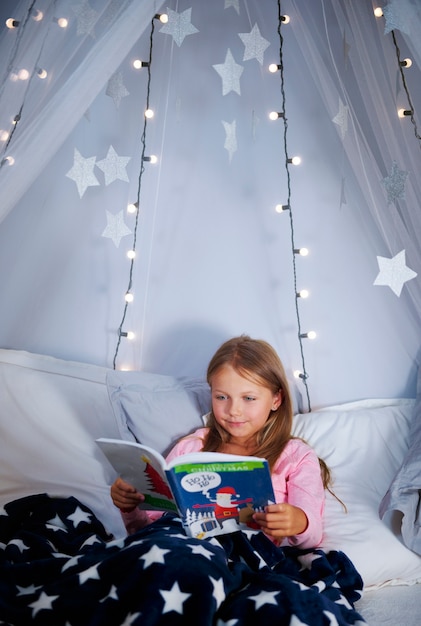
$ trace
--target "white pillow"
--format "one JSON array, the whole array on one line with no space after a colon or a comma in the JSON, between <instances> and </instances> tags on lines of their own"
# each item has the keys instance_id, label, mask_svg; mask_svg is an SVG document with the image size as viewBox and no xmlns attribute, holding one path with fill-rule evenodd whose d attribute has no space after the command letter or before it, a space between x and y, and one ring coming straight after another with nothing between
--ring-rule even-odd
<instances>
[{"instance_id":1,"label":"white pillow","mask_svg":"<svg viewBox=\"0 0 421 626\"><path fill-rule=\"evenodd\" d=\"M119 511L112 503L108 487L116 475L95 442L98 437L118 438L120 434L109 400L105 382L106 368L67 361L20 351L0 349L0 439L2 443L0 459L0 507L13 500L44 492L58 496L73 496L92 509L108 531L117 536L125 536L125 531Z\"/></svg>"},{"instance_id":2,"label":"white pillow","mask_svg":"<svg viewBox=\"0 0 421 626\"><path fill-rule=\"evenodd\" d=\"M177 440L188 433L203 426L201 416L210 410L210 388L205 380L186 377L178 378L172 376L134 371L108 371L106 380L110 399L123 438L137 440L157 450L165 455Z\"/></svg>"},{"instance_id":3,"label":"white pillow","mask_svg":"<svg viewBox=\"0 0 421 626\"><path fill-rule=\"evenodd\" d=\"M408 434L413 412L414 400L367 400L327 408L307 414L297 415L294 419L294 433L308 441L327 463L331 470L334 482L333 488L335 493L347 506L347 513L333 496L327 494L323 548L342 550L352 561L361 575L366 586L377 586L393 583L407 583L421 580L421 558L406 548L388 526L380 520L378 511L379 505L408 448Z\"/></svg>"}]
</instances>

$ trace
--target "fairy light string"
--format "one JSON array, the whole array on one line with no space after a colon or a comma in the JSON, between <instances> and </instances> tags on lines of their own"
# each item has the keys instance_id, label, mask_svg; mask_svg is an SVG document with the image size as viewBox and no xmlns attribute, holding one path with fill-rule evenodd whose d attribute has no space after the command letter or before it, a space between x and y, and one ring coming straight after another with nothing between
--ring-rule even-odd
<instances>
[{"instance_id":1,"label":"fairy light string","mask_svg":"<svg viewBox=\"0 0 421 626\"><path fill-rule=\"evenodd\" d=\"M134 264L137 241L137 236L139 223L141 191L143 174L145 170L146 137L147 133L148 118L144 114L144 121L141 139L142 151L141 149L140 169L138 179L137 193L135 207L136 205L135 222L133 233L133 239L132 250L133 254L130 260L128 285L126 291L126 295L131 293L133 281ZM147 73L146 102L145 111L149 110L150 95L151 87L151 74L153 43L153 37L155 28L154 17L151 23L150 39L149 56L147 64ZM129 304L126 299L120 324L117 333L117 340L116 347L113 359L113 369L116 369L116 365L122 337L126 336L123 330Z\"/></svg>"},{"instance_id":2,"label":"fairy light string","mask_svg":"<svg viewBox=\"0 0 421 626\"><path fill-rule=\"evenodd\" d=\"M311 412L311 406L309 390L307 382L308 375L306 369L302 336L300 314L298 303L297 288L297 276L295 255L296 251L294 232L294 224L291 200L292 193L291 186L291 180L289 168L290 164L288 150L287 136L288 134L288 124L286 112L286 101L283 56L283 47L284 41L282 33L283 16L281 10L281 1L278 0L278 26L277 30L280 44L279 51L279 63L280 85L283 118L283 143L285 158L285 166L287 181L287 200L286 204L289 208L289 214L291 238L294 292L295 294L295 305L298 333L298 337L302 366L302 372L299 376L304 385L307 401L308 411Z\"/></svg>"},{"instance_id":3,"label":"fairy light string","mask_svg":"<svg viewBox=\"0 0 421 626\"><path fill-rule=\"evenodd\" d=\"M408 102L410 114L409 116L412 124L413 124L415 137L420 141L421 141L421 137L419 133L416 121L414 115L414 107L410 95L405 76L404 70L404 66L402 65L402 61L400 57L400 51L395 34L393 29L391 32L392 38L395 48L397 58L398 62L398 66L402 82L402 84L406 94ZM420 146L421 149L421 142Z\"/></svg>"}]
</instances>

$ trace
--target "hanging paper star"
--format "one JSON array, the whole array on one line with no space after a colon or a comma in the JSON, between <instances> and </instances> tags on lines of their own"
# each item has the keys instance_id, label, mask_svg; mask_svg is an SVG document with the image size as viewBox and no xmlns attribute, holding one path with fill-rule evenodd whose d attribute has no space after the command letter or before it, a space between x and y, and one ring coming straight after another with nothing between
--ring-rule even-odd
<instances>
[{"instance_id":1,"label":"hanging paper star","mask_svg":"<svg viewBox=\"0 0 421 626\"><path fill-rule=\"evenodd\" d=\"M235 120L231 123L227 123L229 122L222 121L225 131L226 135L224 147L228 152L229 156L229 162L231 162L233 154L237 151L236 126L236 122Z\"/></svg>"},{"instance_id":2,"label":"hanging paper star","mask_svg":"<svg viewBox=\"0 0 421 626\"><path fill-rule=\"evenodd\" d=\"M405 255L405 250L403 250L390 259L385 257L377 256L378 263L380 271L373 284L376 285L389 286L395 294L399 297L401 293L404 283L416 277L418 274L406 266Z\"/></svg>"},{"instance_id":3,"label":"hanging paper star","mask_svg":"<svg viewBox=\"0 0 421 626\"><path fill-rule=\"evenodd\" d=\"M240 95L241 95L240 86L240 78L244 68L240 65L236 63L230 50L228 48L224 64L214 64L213 66L216 71L222 78L222 95L227 95L230 91L234 91Z\"/></svg>"},{"instance_id":4,"label":"hanging paper star","mask_svg":"<svg viewBox=\"0 0 421 626\"><path fill-rule=\"evenodd\" d=\"M239 8L239 0L225 0L224 9L226 9L232 7L236 10L236 11L238 15L240 11Z\"/></svg>"},{"instance_id":5,"label":"hanging paper star","mask_svg":"<svg viewBox=\"0 0 421 626\"><path fill-rule=\"evenodd\" d=\"M238 33L245 47L243 62L254 58L256 58L262 66L263 64L265 51L270 44L269 41L262 37L257 23L255 23L250 33Z\"/></svg>"},{"instance_id":6,"label":"hanging paper star","mask_svg":"<svg viewBox=\"0 0 421 626\"><path fill-rule=\"evenodd\" d=\"M170 9L167 10L168 16L168 21L159 31L163 33L172 35L174 42L180 47L186 36L199 32L197 28L191 23L191 7L179 13Z\"/></svg>"},{"instance_id":7,"label":"hanging paper star","mask_svg":"<svg viewBox=\"0 0 421 626\"><path fill-rule=\"evenodd\" d=\"M97 20L98 16L98 12L93 9L89 4L89 0L83 0L71 7L77 19L77 30L76 32L77 36L84 35L90 35L93 37L95 36L93 30Z\"/></svg>"},{"instance_id":8,"label":"hanging paper star","mask_svg":"<svg viewBox=\"0 0 421 626\"><path fill-rule=\"evenodd\" d=\"M405 199L405 185L406 179L409 174L409 172L399 169L395 160L392 164L391 172L389 176L381 180L387 191L388 203L394 202L399 199Z\"/></svg>"},{"instance_id":9,"label":"hanging paper star","mask_svg":"<svg viewBox=\"0 0 421 626\"><path fill-rule=\"evenodd\" d=\"M74 152L74 163L71 169L65 175L75 181L77 186L80 198L82 197L89 186L97 186L100 184L93 172L96 160L96 156L87 158L83 157L75 147Z\"/></svg>"},{"instance_id":10,"label":"hanging paper star","mask_svg":"<svg viewBox=\"0 0 421 626\"><path fill-rule=\"evenodd\" d=\"M410 36L411 25L416 16L417 8L407 0L390 0L388 4L383 9L383 14L385 18L385 26L384 35L396 29Z\"/></svg>"},{"instance_id":11,"label":"hanging paper star","mask_svg":"<svg viewBox=\"0 0 421 626\"><path fill-rule=\"evenodd\" d=\"M340 129L342 140L344 140L346 134L348 129L348 118L349 108L346 104L345 106L339 97L339 110L335 117L331 120L340 127Z\"/></svg>"},{"instance_id":12,"label":"hanging paper star","mask_svg":"<svg viewBox=\"0 0 421 626\"><path fill-rule=\"evenodd\" d=\"M96 163L97 166L104 172L105 178L105 185L107 186L112 182L118 179L129 183L129 179L125 168L131 157L119 157L111 144L110 146L106 158Z\"/></svg>"},{"instance_id":13,"label":"hanging paper star","mask_svg":"<svg viewBox=\"0 0 421 626\"><path fill-rule=\"evenodd\" d=\"M123 211L122 210L115 215L106 210L107 221L107 225L102 234L103 237L112 239L112 240L117 249L118 248L123 237L128 235L132 232L127 226L124 221Z\"/></svg>"},{"instance_id":14,"label":"hanging paper star","mask_svg":"<svg viewBox=\"0 0 421 626\"><path fill-rule=\"evenodd\" d=\"M110 96L113 100L116 107L118 109L122 99L130 94L130 93L126 88L123 82L122 72L117 72L112 75L107 84L106 95Z\"/></svg>"}]
</instances>

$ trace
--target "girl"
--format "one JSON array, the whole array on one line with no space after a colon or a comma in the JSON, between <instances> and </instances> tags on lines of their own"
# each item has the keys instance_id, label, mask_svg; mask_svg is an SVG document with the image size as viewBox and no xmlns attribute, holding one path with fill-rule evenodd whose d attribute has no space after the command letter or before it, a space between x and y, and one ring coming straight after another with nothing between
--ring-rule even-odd
<instances>
[{"instance_id":1,"label":"girl","mask_svg":"<svg viewBox=\"0 0 421 626\"><path fill-rule=\"evenodd\" d=\"M308 444L291 435L293 413L290 392L283 366L274 349L265 341L252 339L245 335L228 340L220 347L210 361L207 372L207 380L211 389L212 409L208 417L206 428L201 428L180 440L168 455L168 460L193 451L214 451L263 457L268 460L277 504L268 505L264 513L254 513L254 520L264 533L278 545L292 545L306 548L319 546L322 539L322 520L325 500L324 489L328 487L330 478L328 469ZM148 524L162 514L140 511L136 506L144 497L119 477L111 487L111 496L115 505L121 509L124 522L129 533Z\"/></svg>"}]
</instances>

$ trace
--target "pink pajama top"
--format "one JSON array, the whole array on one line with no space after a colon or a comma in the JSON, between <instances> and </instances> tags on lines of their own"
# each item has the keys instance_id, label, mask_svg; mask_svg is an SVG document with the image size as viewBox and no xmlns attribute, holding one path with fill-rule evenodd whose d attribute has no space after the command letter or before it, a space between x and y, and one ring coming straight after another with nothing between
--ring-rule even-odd
<instances>
[{"instance_id":1,"label":"pink pajama top","mask_svg":"<svg viewBox=\"0 0 421 626\"><path fill-rule=\"evenodd\" d=\"M307 444L299 439L290 439L274 466L272 472L272 481L277 504L286 502L302 509L306 514L308 521L307 529L298 535L285 538L281 545L291 545L303 548L315 548L322 542L325 494L321 476L319 461L315 451ZM188 453L201 451L203 446L203 440L207 432L207 428L201 428L182 439L175 445L167 456L167 461ZM123 520L129 532L136 530L136 519L140 511L136 508L133 512L127 513L122 512ZM162 513L150 512L149 517L155 520Z\"/></svg>"}]
</instances>

